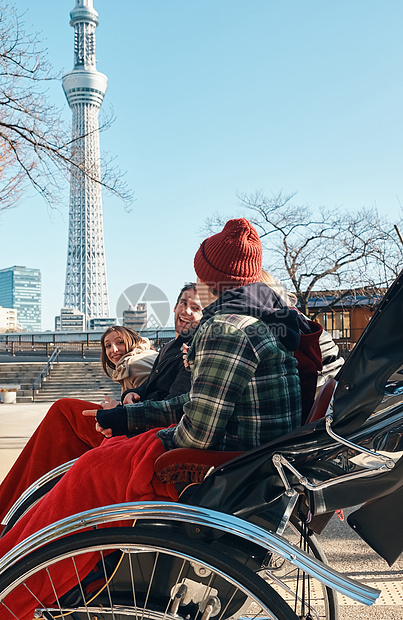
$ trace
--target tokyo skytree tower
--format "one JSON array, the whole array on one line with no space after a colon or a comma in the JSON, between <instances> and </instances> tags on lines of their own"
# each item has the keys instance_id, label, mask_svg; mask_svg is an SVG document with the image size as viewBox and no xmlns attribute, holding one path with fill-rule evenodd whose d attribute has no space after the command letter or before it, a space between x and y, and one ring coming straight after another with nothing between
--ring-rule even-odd
<instances>
[{"instance_id":1,"label":"tokyo skytree tower","mask_svg":"<svg viewBox=\"0 0 403 620\"><path fill-rule=\"evenodd\" d=\"M107 77L96 69L95 46L95 29L98 25L98 14L93 7L93 0L76 0L76 5L70 14L71 19L70 24L74 29L74 69L63 77L63 88L72 112L72 159L78 166L85 167L87 175L73 167L71 176L68 248L64 305L85 312L87 322L92 317L109 317L109 306L104 246L101 185L96 181L101 178L98 115L107 87Z\"/></svg>"}]
</instances>

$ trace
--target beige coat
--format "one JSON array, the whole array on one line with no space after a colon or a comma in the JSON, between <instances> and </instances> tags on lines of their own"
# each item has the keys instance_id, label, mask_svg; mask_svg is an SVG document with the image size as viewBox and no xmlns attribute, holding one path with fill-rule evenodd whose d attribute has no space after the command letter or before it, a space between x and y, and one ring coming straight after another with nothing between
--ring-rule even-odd
<instances>
[{"instance_id":1,"label":"beige coat","mask_svg":"<svg viewBox=\"0 0 403 620\"><path fill-rule=\"evenodd\" d=\"M141 350L137 349L124 355L119 361L115 369L112 370L111 377L114 381L120 383L122 387L122 392L126 390L138 387L148 376L157 356L157 352L149 348L145 351L143 346Z\"/></svg>"}]
</instances>

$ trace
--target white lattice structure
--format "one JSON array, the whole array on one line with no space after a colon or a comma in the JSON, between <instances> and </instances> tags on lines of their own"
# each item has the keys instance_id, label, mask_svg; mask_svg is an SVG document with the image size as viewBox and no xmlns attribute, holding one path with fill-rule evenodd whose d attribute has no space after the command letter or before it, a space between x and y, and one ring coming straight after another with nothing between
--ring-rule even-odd
<instances>
[{"instance_id":1,"label":"white lattice structure","mask_svg":"<svg viewBox=\"0 0 403 620\"><path fill-rule=\"evenodd\" d=\"M109 307L104 246L101 185L95 181L101 176L100 165L99 128L98 115L107 87L107 79L105 75L97 71L95 53L95 29L98 24L98 14L93 7L93 0L76 0L76 6L70 14L71 19L70 24L75 29L74 60L74 69L63 77L63 88L72 112L72 157L78 168L72 169L71 180L68 249L64 306L77 309L85 313L88 322L91 317L109 317ZM83 168L87 171L85 175L79 170Z\"/></svg>"}]
</instances>

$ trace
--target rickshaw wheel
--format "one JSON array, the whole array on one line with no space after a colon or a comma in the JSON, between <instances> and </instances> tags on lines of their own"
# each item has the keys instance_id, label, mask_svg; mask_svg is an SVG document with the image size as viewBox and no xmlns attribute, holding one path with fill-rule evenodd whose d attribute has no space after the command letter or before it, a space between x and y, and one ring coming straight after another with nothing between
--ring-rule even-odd
<instances>
[{"instance_id":1,"label":"rickshaw wheel","mask_svg":"<svg viewBox=\"0 0 403 620\"><path fill-rule=\"evenodd\" d=\"M0 606L18 619L34 608L35 617L48 619L68 617L75 620L82 620L95 617L99 620L124 620L133 617L149 620L227 620L264 618L268 620L297 620L297 615L275 590L251 570L224 553L214 554L208 546L171 532L167 537L166 527L146 526L140 529L123 527L105 528L72 535L50 543L21 559L3 574L0 581ZM80 583L68 589L67 585L77 581L80 573ZM85 564L84 579L81 573Z\"/></svg>"},{"instance_id":2,"label":"rickshaw wheel","mask_svg":"<svg viewBox=\"0 0 403 620\"><path fill-rule=\"evenodd\" d=\"M277 554L268 554L266 562L266 568L259 573L288 603L296 613L298 618L309 617L309 612L314 620L338 620L339 616L337 593L317 580L312 578L300 571L292 564ZM283 535L287 540L308 553L326 565L328 564L326 556L316 536L311 532L303 533L303 524L295 517L291 517Z\"/></svg>"}]
</instances>

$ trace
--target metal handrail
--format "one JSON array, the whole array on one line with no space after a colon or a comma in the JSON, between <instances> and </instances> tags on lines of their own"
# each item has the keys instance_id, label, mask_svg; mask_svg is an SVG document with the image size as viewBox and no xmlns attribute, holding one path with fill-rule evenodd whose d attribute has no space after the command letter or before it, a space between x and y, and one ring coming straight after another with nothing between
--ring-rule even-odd
<instances>
[{"instance_id":1,"label":"metal handrail","mask_svg":"<svg viewBox=\"0 0 403 620\"><path fill-rule=\"evenodd\" d=\"M61 351L61 347L56 347L53 351L49 359L33 383L32 390L33 402L35 398L35 391L41 389L42 384L50 372L53 363L56 362L59 355Z\"/></svg>"}]
</instances>

